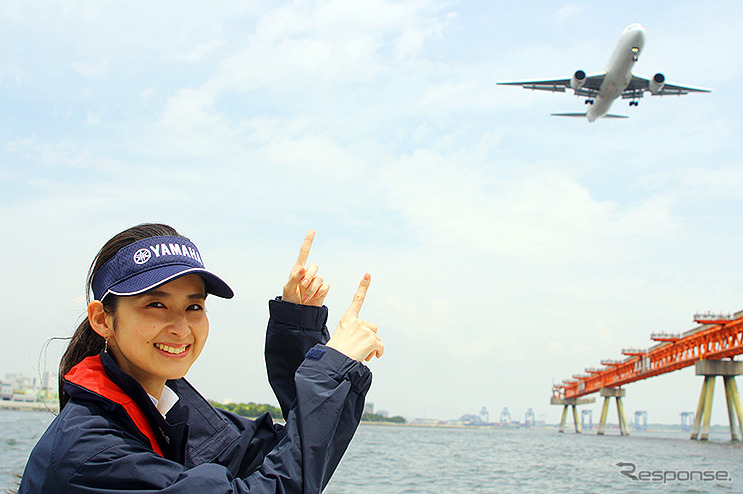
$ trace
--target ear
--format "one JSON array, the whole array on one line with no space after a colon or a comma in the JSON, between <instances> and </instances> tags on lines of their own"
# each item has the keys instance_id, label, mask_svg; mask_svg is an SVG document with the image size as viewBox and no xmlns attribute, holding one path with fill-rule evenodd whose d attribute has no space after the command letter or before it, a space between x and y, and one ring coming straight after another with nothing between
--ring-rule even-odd
<instances>
[{"instance_id":1,"label":"ear","mask_svg":"<svg viewBox=\"0 0 743 494\"><path fill-rule=\"evenodd\" d=\"M93 330L98 334L104 338L110 337L113 332L113 327L112 318L109 314L105 312L102 302L97 300L91 301L88 306L88 320Z\"/></svg>"}]
</instances>

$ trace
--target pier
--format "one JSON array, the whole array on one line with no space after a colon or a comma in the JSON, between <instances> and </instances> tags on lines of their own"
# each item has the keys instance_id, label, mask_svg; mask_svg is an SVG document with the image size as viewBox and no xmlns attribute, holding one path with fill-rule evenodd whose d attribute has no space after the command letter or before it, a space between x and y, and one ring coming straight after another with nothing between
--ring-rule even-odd
<instances>
[{"instance_id":1,"label":"pier","mask_svg":"<svg viewBox=\"0 0 743 494\"><path fill-rule=\"evenodd\" d=\"M623 348L622 353L626 358L617 360L605 359L601 361L602 368L586 368L585 373L577 374L559 384L553 386L551 403L564 406L560 429L563 433L568 407L572 405L576 432L582 432L576 408L579 404L592 403L584 397L598 392L604 399L598 434L604 434L610 399L615 397L621 435L628 435L629 431L621 399L626 393L625 385L694 365L696 366L696 374L705 377L691 434L691 439L708 440L712 401L716 376L723 377L726 395L732 441L741 441L743 437L743 412L735 376L743 374L743 361L736 361L735 357L743 352L743 310L733 315L707 312L695 315L694 320L699 326L682 334L661 332L651 333L651 340L657 343L649 348ZM690 415L683 415L681 420L688 419ZM644 425L648 421L644 415Z\"/></svg>"},{"instance_id":2,"label":"pier","mask_svg":"<svg viewBox=\"0 0 743 494\"><path fill-rule=\"evenodd\" d=\"M59 402L27 401L0 400L0 409L5 410L35 411L48 411L58 413L59 411Z\"/></svg>"}]
</instances>

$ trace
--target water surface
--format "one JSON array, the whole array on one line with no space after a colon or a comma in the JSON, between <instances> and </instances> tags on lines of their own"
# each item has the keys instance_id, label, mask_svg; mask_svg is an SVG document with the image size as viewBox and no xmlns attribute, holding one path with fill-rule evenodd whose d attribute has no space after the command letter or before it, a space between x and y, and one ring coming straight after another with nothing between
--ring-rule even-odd
<instances>
[{"instance_id":1,"label":"water surface","mask_svg":"<svg viewBox=\"0 0 743 494\"><path fill-rule=\"evenodd\" d=\"M650 492L693 493L721 492L743 493L743 450L740 443L730 443L729 434L713 433L709 442L690 441L688 432L633 432L627 437L621 437L615 432L601 437L592 432L559 434L555 429L504 429L436 428L377 425L361 425L344 458L325 492L329 494L442 493L585 493L605 492L622 493ZM53 417L51 413L0 410L0 492L14 485L12 473L22 473L28 454ZM733 479L728 481L692 481L644 482L626 477L621 471L630 471L629 467L617 467L619 462L635 464L634 472L663 472L669 478L694 471L723 472Z\"/></svg>"}]
</instances>

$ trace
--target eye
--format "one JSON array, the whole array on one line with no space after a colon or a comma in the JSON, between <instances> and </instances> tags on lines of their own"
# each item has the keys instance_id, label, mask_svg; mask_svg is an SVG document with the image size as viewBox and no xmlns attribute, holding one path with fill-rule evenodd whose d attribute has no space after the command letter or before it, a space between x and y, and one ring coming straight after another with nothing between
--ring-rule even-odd
<instances>
[{"instance_id":1,"label":"eye","mask_svg":"<svg viewBox=\"0 0 743 494\"><path fill-rule=\"evenodd\" d=\"M187 308L187 310L196 311L202 311L204 310L204 306L200 304L193 304Z\"/></svg>"},{"instance_id":2,"label":"eye","mask_svg":"<svg viewBox=\"0 0 743 494\"><path fill-rule=\"evenodd\" d=\"M152 302L147 305L147 307L159 308L163 308L166 306L160 302L155 301L157 302Z\"/></svg>"}]
</instances>

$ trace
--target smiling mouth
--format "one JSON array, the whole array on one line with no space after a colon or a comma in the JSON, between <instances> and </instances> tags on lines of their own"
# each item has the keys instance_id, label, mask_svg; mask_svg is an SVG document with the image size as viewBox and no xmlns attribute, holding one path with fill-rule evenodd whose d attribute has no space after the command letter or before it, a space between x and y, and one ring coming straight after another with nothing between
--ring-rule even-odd
<instances>
[{"instance_id":1,"label":"smiling mouth","mask_svg":"<svg viewBox=\"0 0 743 494\"><path fill-rule=\"evenodd\" d=\"M178 348L158 343L155 343L154 346L160 350L169 354L175 355L179 355L185 352L190 346L190 345L183 346Z\"/></svg>"}]
</instances>

